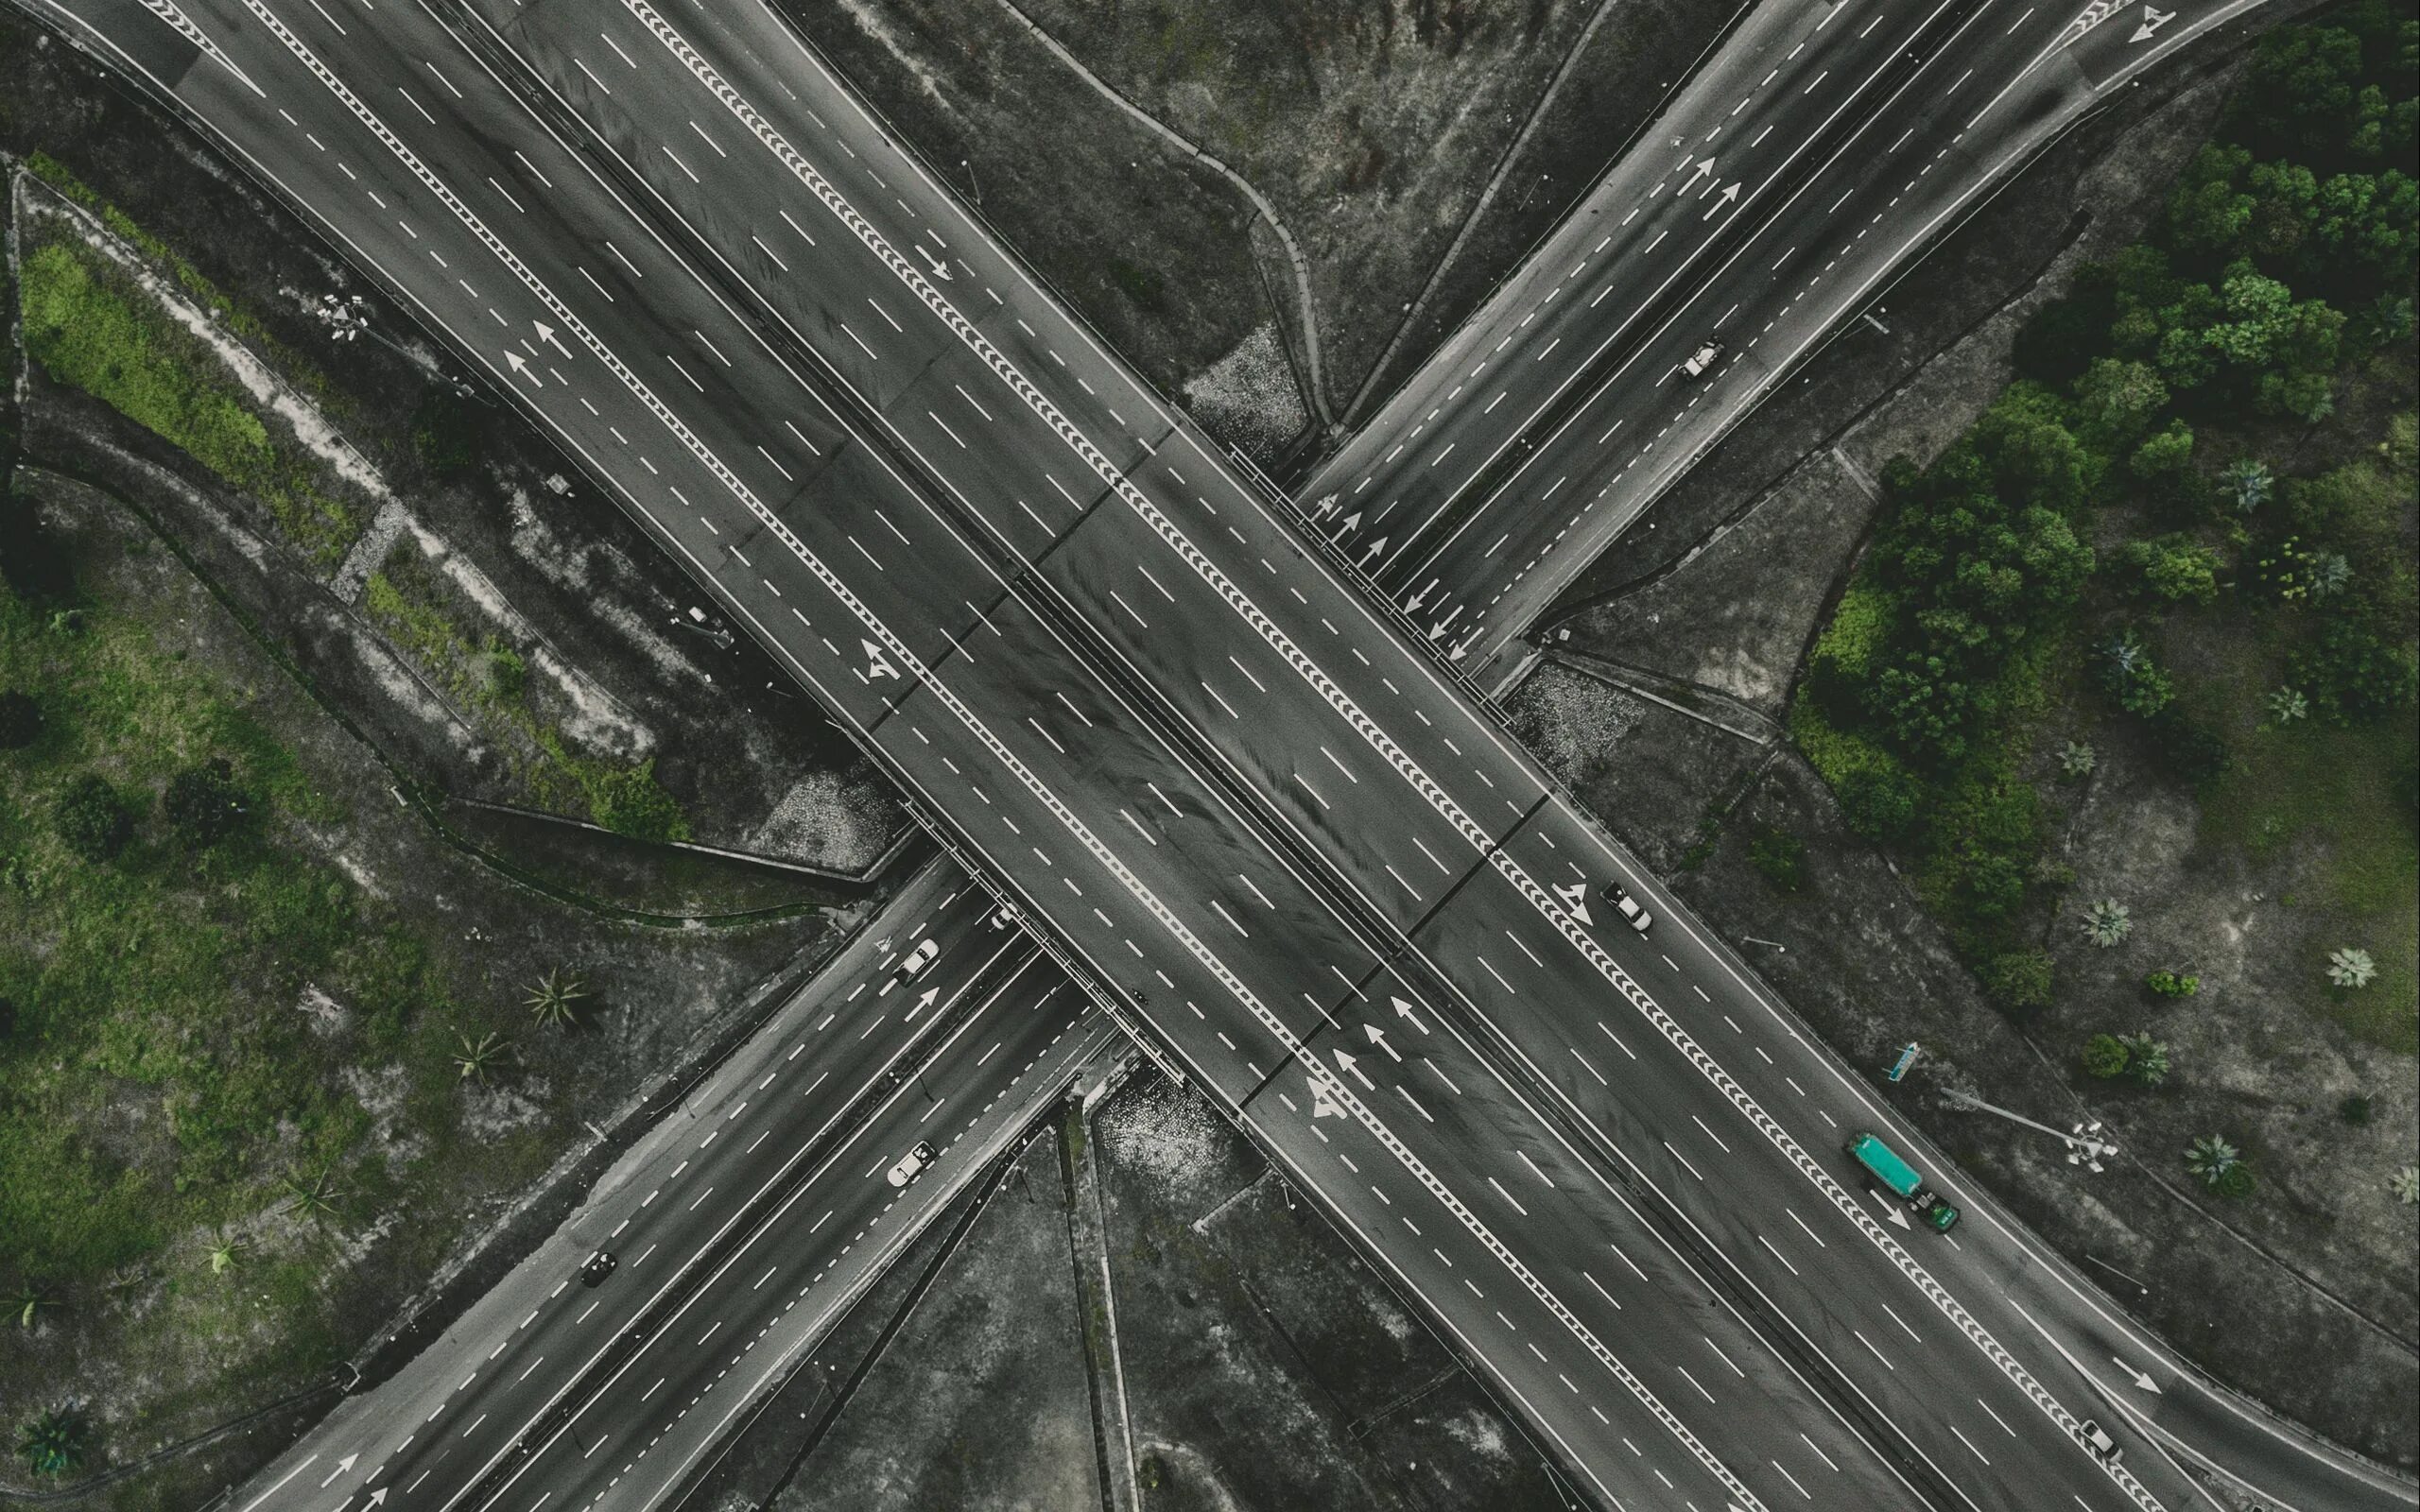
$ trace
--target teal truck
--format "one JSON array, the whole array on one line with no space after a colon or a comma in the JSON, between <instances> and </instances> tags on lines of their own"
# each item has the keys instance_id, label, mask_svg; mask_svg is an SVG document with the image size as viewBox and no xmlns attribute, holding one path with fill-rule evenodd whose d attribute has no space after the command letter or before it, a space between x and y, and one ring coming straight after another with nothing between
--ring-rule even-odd
<instances>
[{"instance_id":1,"label":"teal truck","mask_svg":"<svg viewBox=\"0 0 2420 1512\"><path fill-rule=\"evenodd\" d=\"M1924 1186L1922 1177L1876 1134L1861 1131L1847 1144L1846 1151L1876 1182L1902 1200L1934 1229L1945 1233L1959 1221L1959 1210Z\"/></svg>"}]
</instances>

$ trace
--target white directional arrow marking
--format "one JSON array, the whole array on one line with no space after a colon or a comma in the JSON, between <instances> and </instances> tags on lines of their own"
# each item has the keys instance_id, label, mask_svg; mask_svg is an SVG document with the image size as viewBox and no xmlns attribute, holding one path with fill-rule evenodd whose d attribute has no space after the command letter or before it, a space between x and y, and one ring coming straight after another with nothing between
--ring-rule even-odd
<instances>
[{"instance_id":1,"label":"white directional arrow marking","mask_svg":"<svg viewBox=\"0 0 2420 1512\"><path fill-rule=\"evenodd\" d=\"M1429 1033L1428 1029L1415 1017L1410 1003L1399 997L1392 997L1392 1002L1398 1016L1424 1036Z\"/></svg>"},{"instance_id":2,"label":"white directional arrow marking","mask_svg":"<svg viewBox=\"0 0 2420 1512\"><path fill-rule=\"evenodd\" d=\"M916 249L927 261L936 276L945 281L952 279L952 275L943 261L935 256L932 252L920 244L916 244Z\"/></svg>"},{"instance_id":3,"label":"white directional arrow marking","mask_svg":"<svg viewBox=\"0 0 2420 1512\"><path fill-rule=\"evenodd\" d=\"M1697 163L1688 182L1693 183L1700 178L1712 176L1716 165L1716 159L1707 156Z\"/></svg>"},{"instance_id":4,"label":"white directional arrow marking","mask_svg":"<svg viewBox=\"0 0 2420 1512\"><path fill-rule=\"evenodd\" d=\"M1361 559L1361 565L1365 566L1374 558L1382 554L1391 537L1380 537L1367 548Z\"/></svg>"},{"instance_id":5,"label":"white directional arrow marking","mask_svg":"<svg viewBox=\"0 0 2420 1512\"><path fill-rule=\"evenodd\" d=\"M1365 1090L1374 1090L1374 1084L1367 1074L1359 1070L1356 1057L1340 1048L1333 1053L1340 1068L1359 1081Z\"/></svg>"},{"instance_id":6,"label":"white directional arrow marking","mask_svg":"<svg viewBox=\"0 0 2420 1512\"><path fill-rule=\"evenodd\" d=\"M910 1020L921 1010L932 1007L937 1000L941 990L937 987L926 990L918 1001L916 1005L908 1010L905 1018Z\"/></svg>"},{"instance_id":7,"label":"white directional arrow marking","mask_svg":"<svg viewBox=\"0 0 2420 1512\"><path fill-rule=\"evenodd\" d=\"M1309 1089L1313 1103L1313 1118L1333 1117L1342 1118L1346 1116L1342 1108L1336 1103L1326 1085L1315 1077L1309 1079Z\"/></svg>"},{"instance_id":8,"label":"white directional arrow marking","mask_svg":"<svg viewBox=\"0 0 2420 1512\"><path fill-rule=\"evenodd\" d=\"M2158 29L2176 17L2176 12L2160 12L2146 3L2144 19L2130 38L2130 43L2139 43L2152 39Z\"/></svg>"},{"instance_id":9,"label":"white directional arrow marking","mask_svg":"<svg viewBox=\"0 0 2420 1512\"><path fill-rule=\"evenodd\" d=\"M2156 1383L2147 1372L2135 1367L2114 1355L2110 1359L2122 1370L2129 1374L2137 1387L2153 1394L2163 1394Z\"/></svg>"},{"instance_id":10,"label":"white directional arrow marking","mask_svg":"<svg viewBox=\"0 0 2420 1512\"><path fill-rule=\"evenodd\" d=\"M320 1485L323 1488L344 1474L350 1471L358 1459L358 1452L342 1457L335 1469Z\"/></svg>"},{"instance_id":11,"label":"white directional arrow marking","mask_svg":"<svg viewBox=\"0 0 2420 1512\"><path fill-rule=\"evenodd\" d=\"M1357 527L1362 518L1362 511L1356 510L1343 518L1338 524L1335 534L1339 539L1350 533Z\"/></svg>"},{"instance_id":12,"label":"white directional arrow marking","mask_svg":"<svg viewBox=\"0 0 2420 1512\"><path fill-rule=\"evenodd\" d=\"M1583 926L1593 926L1593 920L1585 906L1586 884L1576 883L1568 885L1555 885L1551 889L1566 905L1572 917Z\"/></svg>"},{"instance_id":13,"label":"white directional arrow marking","mask_svg":"<svg viewBox=\"0 0 2420 1512\"><path fill-rule=\"evenodd\" d=\"M1904 1229L1912 1228L1910 1221L1903 1211L1896 1204L1888 1206L1887 1214L1889 1221Z\"/></svg>"},{"instance_id":14,"label":"white directional arrow marking","mask_svg":"<svg viewBox=\"0 0 2420 1512\"><path fill-rule=\"evenodd\" d=\"M553 345L567 359L572 355L560 340L553 328L544 323L533 320L533 325L542 343Z\"/></svg>"},{"instance_id":15,"label":"white directional arrow marking","mask_svg":"<svg viewBox=\"0 0 2420 1512\"><path fill-rule=\"evenodd\" d=\"M366 1505L373 1507L382 1504L389 1490L386 1487L379 1487L372 1492L369 1497Z\"/></svg>"},{"instance_id":16,"label":"white directional arrow marking","mask_svg":"<svg viewBox=\"0 0 2420 1512\"><path fill-rule=\"evenodd\" d=\"M528 380L534 387L543 389L543 381L529 371L527 360L520 354L508 349L504 354L509 366L513 372Z\"/></svg>"},{"instance_id":17,"label":"white directional arrow marking","mask_svg":"<svg viewBox=\"0 0 2420 1512\"><path fill-rule=\"evenodd\" d=\"M866 676L869 681L887 677L898 679L900 674L888 661L881 647L870 640L861 640L861 645L871 662Z\"/></svg>"},{"instance_id":18,"label":"white directional arrow marking","mask_svg":"<svg viewBox=\"0 0 2420 1512\"><path fill-rule=\"evenodd\" d=\"M1737 180L1725 186L1714 203L1701 218L1702 222L1705 220L1737 199L1741 191L1741 185Z\"/></svg>"},{"instance_id":19,"label":"white directional arrow marking","mask_svg":"<svg viewBox=\"0 0 2420 1512\"><path fill-rule=\"evenodd\" d=\"M1440 579L1432 576L1431 579L1406 601L1405 607L1407 613L1416 613L1426 602L1429 592L1439 585Z\"/></svg>"},{"instance_id":20,"label":"white directional arrow marking","mask_svg":"<svg viewBox=\"0 0 2420 1512\"><path fill-rule=\"evenodd\" d=\"M1383 1030L1374 1024L1364 1024L1364 1030L1372 1044L1386 1054L1398 1064L1402 1063L1404 1057L1386 1042Z\"/></svg>"}]
</instances>

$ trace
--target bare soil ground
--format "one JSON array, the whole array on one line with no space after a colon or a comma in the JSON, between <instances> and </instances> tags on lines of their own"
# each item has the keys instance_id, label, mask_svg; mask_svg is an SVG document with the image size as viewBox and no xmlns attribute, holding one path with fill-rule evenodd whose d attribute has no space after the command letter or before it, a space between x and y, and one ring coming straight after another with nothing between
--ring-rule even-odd
<instances>
[{"instance_id":1,"label":"bare soil ground","mask_svg":"<svg viewBox=\"0 0 2420 1512\"><path fill-rule=\"evenodd\" d=\"M583 790L466 691L460 672L365 609L362 578L410 557L438 563L453 630L467 646L505 645L527 664L527 708L576 759L624 764L648 759L696 839L850 871L878 855L902 820L847 740L744 639L721 645L685 616L700 597L674 564L518 416L472 402L455 404L466 465L439 467L417 439L451 364L419 339L403 315L365 289L370 323L403 350L371 339L337 345L311 310L322 293L353 293L355 281L320 243L182 129L115 91L96 70L18 18L0 19L0 154L13 161L43 150L225 297L224 324L284 377L299 427L351 447L384 503L348 562L301 548L255 501L232 493L184 454L78 393L36 380L26 394L25 443L47 464L138 500L333 703L345 709L413 780L456 795L587 817Z\"/></svg>"},{"instance_id":2,"label":"bare soil ground","mask_svg":"<svg viewBox=\"0 0 2420 1512\"><path fill-rule=\"evenodd\" d=\"M1268 198L1309 259L1328 402L1343 412L1499 166L1506 182L1390 368L1408 372L1560 215L1734 12L1722 0L1624 0L1600 26L1520 160L1505 165L1505 152L1599 6L1598 0L1319 0L1307 5L1267 0L1032 0L1025 13L1126 98L1236 170ZM994 0L782 0L786 12L940 169L979 195L984 214L1116 346L1171 394L1212 369L1273 318L1301 347L1290 273L1271 237L1257 267L1250 202L1090 90ZM1214 406L1199 413L1217 433L1246 445Z\"/></svg>"},{"instance_id":3,"label":"bare soil ground","mask_svg":"<svg viewBox=\"0 0 2420 1512\"><path fill-rule=\"evenodd\" d=\"M1041 1133L951 1248L949 1213L843 1322L740 1443L734 1470L703 1492L698 1504L734 1512L764 1496L777 1512L819 1506L1114 1509L1138 1486L1141 1509L1269 1512L1309 1506L1373 1512L1564 1509L1538 1453L1397 1297L1200 1098L1144 1073L1099 1105L1092 1117ZM1115 1424L1120 1389L1132 1421L1132 1462ZM1111 1280L1106 1298L1098 1286L1104 1253Z\"/></svg>"}]
</instances>

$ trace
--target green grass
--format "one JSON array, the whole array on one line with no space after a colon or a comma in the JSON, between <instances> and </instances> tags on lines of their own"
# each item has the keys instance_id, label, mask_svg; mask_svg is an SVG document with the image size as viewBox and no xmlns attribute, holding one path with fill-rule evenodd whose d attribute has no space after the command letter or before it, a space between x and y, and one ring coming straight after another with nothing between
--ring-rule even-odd
<instances>
[{"instance_id":1,"label":"green grass","mask_svg":"<svg viewBox=\"0 0 2420 1512\"><path fill-rule=\"evenodd\" d=\"M366 523L360 509L334 493L314 458L274 438L249 396L225 376L215 352L174 320L124 272L80 242L60 235L33 238L22 264L20 295L26 350L56 380L88 393L179 447L229 485L260 499L293 543L322 565L335 566Z\"/></svg>"},{"instance_id":2,"label":"green grass","mask_svg":"<svg viewBox=\"0 0 2420 1512\"><path fill-rule=\"evenodd\" d=\"M285 1176L328 1168L366 1209L408 1177L362 1148L369 1118L339 1075L348 1065L401 1059L421 1090L446 1086L441 1040L457 1020L420 945L341 873L282 841L288 821L328 825L341 816L233 693L157 644L146 625L104 607L83 607L78 630L58 628L52 612L0 590L0 686L38 689L46 726L32 747L0 755L0 992L17 1005L17 1025L0 1048L0 1283L30 1279L65 1290L74 1307L111 1268L137 1262L199 1265L170 1246L210 1224L231 1222L277 1203ZM174 769L215 755L227 758L256 804L252 829L197 855L169 836L157 810L157 792ZM57 793L86 772L103 775L141 815L133 842L110 863L78 860L50 830ZM307 986L328 993L354 1016L348 1030L321 1036L295 1007ZM427 1146L440 1149L456 1117L449 1104Z\"/></svg>"},{"instance_id":3,"label":"green grass","mask_svg":"<svg viewBox=\"0 0 2420 1512\"><path fill-rule=\"evenodd\" d=\"M615 833L650 840L684 840L690 831L678 802L654 781L652 759L635 764L584 756L569 748L557 726L530 705L519 653L493 634L475 639L462 627L478 613L440 573L414 541L403 539L366 582L362 607L373 622L414 655L457 702L500 737L499 746L514 754L515 774L538 802L564 809L582 808L593 821Z\"/></svg>"},{"instance_id":4,"label":"green grass","mask_svg":"<svg viewBox=\"0 0 2420 1512\"><path fill-rule=\"evenodd\" d=\"M2412 731L2401 721L2345 726L2305 720L2281 728L2268 722L2235 742L2236 767L2211 784L2202 799L2202 835L2261 859L2307 847L2317 859L2318 876L2292 896L2291 906L2315 915L2311 960L2297 965L2308 985L2303 1003L2364 1040L2404 1054L2420 1052L2420 847L2408 798L2394 791L2398 763L2407 761ZM2227 662L2245 670L2211 692L2234 729L2247 729L2262 719L2265 691L2275 683L2257 644L2244 627L2228 626ZM2325 955L2341 945L2367 949L2378 966L2377 979L2360 990L2335 990L2325 980Z\"/></svg>"}]
</instances>

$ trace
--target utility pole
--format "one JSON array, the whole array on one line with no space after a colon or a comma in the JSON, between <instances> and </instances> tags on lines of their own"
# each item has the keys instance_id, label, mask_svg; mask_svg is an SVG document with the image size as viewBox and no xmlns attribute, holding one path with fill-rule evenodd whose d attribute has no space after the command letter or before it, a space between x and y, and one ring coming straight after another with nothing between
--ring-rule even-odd
<instances>
[{"instance_id":1,"label":"utility pole","mask_svg":"<svg viewBox=\"0 0 2420 1512\"><path fill-rule=\"evenodd\" d=\"M1952 1102L1972 1110L1987 1112L2050 1135L2066 1145L2067 1162L2097 1174L2105 1168L2101 1162L2118 1155L2119 1147L2101 1137L2104 1125L2099 1121L2076 1122L2067 1132L2031 1118L1953 1090L1946 1092Z\"/></svg>"},{"instance_id":2,"label":"utility pole","mask_svg":"<svg viewBox=\"0 0 2420 1512\"><path fill-rule=\"evenodd\" d=\"M961 157L961 166L968 174L976 206L979 211L982 202L978 180L969 159Z\"/></svg>"}]
</instances>

